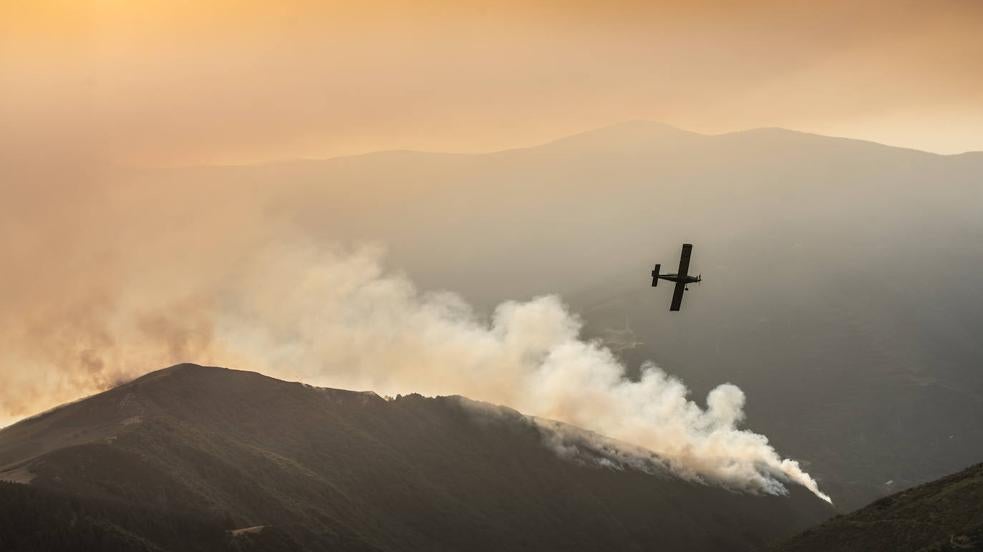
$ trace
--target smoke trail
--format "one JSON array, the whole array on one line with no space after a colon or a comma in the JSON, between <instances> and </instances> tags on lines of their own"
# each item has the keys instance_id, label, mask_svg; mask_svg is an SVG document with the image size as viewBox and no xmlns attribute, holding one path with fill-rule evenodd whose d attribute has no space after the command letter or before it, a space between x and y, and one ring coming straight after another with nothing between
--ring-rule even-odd
<instances>
[{"instance_id":1,"label":"smoke trail","mask_svg":"<svg viewBox=\"0 0 983 552\"><path fill-rule=\"evenodd\" d=\"M747 491L784 494L788 483L801 484L825 501L831 501L795 461L781 458L762 435L738 428L744 417L745 394L736 386L723 383L708 394L705 408L690 400L685 385L653 364L643 365L639 380L630 380L618 359L600 343L580 339L581 322L553 295L522 302L509 301L498 306L488 320L484 320L456 295L420 293L404 276L383 274L377 249L349 253L300 248L266 253L231 292L216 331L218 341L246 362L259 362L258 369L317 384L371 390L386 394L417 392L436 395L457 394L514 408L524 413L565 422L654 451L678 475Z\"/></svg>"}]
</instances>

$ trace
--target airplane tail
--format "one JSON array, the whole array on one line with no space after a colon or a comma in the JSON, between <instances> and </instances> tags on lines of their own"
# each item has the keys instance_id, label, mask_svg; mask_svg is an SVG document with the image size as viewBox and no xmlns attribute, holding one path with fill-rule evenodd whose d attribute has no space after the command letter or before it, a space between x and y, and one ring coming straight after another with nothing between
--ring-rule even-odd
<instances>
[{"instance_id":1,"label":"airplane tail","mask_svg":"<svg viewBox=\"0 0 983 552\"><path fill-rule=\"evenodd\" d=\"M652 276L652 287L656 287L658 282L661 264L656 264L651 274Z\"/></svg>"}]
</instances>

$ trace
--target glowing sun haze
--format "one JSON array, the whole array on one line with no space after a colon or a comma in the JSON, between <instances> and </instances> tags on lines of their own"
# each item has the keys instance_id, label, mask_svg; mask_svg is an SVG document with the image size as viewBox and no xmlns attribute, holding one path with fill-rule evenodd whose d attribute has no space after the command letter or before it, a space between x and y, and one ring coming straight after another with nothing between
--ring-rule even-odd
<instances>
[{"instance_id":1,"label":"glowing sun haze","mask_svg":"<svg viewBox=\"0 0 983 552\"><path fill-rule=\"evenodd\" d=\"M861 138L944 153L983 149L983 34L983 3L974 0L809 2L791 1L602 2L516 1L494 2L374 1L353 3L289 1L2 1L0 9L0 143L5 151L137 164L240 163L291 157L321 157L391 148L473 151L524 145L623 120L646 119L711 133L766 125Z\"/></svg>"}]
</instances>

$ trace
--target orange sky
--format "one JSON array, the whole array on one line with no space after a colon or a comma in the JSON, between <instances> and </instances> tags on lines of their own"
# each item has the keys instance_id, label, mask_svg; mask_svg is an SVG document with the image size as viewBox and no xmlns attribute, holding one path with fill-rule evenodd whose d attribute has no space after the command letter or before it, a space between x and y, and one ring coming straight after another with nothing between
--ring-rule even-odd
<instances>
[{"instance_id":1,"label":"orange sky","mask_svg":"<svg viewBox=\"0 0 983 552\"><path fill-rule=\"evenodd\" d=\"M900 1L822 1L571 2L547 1L452 2L420 1L367 2L118 0L32 1L0 0L0 147L21 154L145 164L236 163L291 157L320 157L390 148L472 151L531 144L592 127L633 119L657 120L696 131L719 132L762 126L776 126L859 138L947 153L983 149L983 3L976 0Z\"/></svg>"}]
</instances>

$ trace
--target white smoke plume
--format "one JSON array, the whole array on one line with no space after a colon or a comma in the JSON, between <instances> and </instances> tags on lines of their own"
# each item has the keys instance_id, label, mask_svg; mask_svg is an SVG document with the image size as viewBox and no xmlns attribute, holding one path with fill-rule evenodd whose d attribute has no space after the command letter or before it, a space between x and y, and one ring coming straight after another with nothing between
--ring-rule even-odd
<instances>
[{"instance_id":1,"label":"white smoke plume","mask_svg":"<svg viewBox=\"0 0 983 552\"><path fill-rule=\"evenodd\" d=\"M0 206L0 259L5 268L0 300L0 424L106 388L155 368L186 361L248 369L314 384L391 394L417 392L432 395L458 394L486 402L507 405L526 414L566 422L654 452L680 476L752 492L784 493L788 484L800 484L828 500L795 462L781 458L763 436L740 428L745 395L735 386L723 385L710 392L705 408L688 398L686 387L654 365L645 365L638 380L626 378L626 369L609 349L580 337L581 323L555 296L501 304L489 317L479 314L453 293L420 293L406 277L384 273L379 249L349 251L315 246L285 218L271 216L275 189L257 188L233 194L210 190L103 186L76 187L6 187ZM210 194L223 201L205 201Z\"/></svg>"},{"instance_id":2,"label":"white smoke plume","mask_svg":"<svg viewBox=\"0 0 983 552\"><path fill-rule=\"evenodd\" d=\"M258 370L321 385L372 390L385 394L416 392L433 395L459 394L482 401L506 405L530 415L569 423L653 451L679 476L752 492L785 494L788 482L802 485L829 503L830 499L795 461L780 457L764 436L738 427L744 417L745 394L735 385L721 384L707 395L705 408L689 399L686 386L653 364L643 365L639 380L628 379L625 366L601 343L580 338L581 323L554 295L503 303L485 320L455 294L419 292L405 276L383 274L378 250L364 249L350 253L303 248L264 254L247 276L227 293L215 331L217 343L234 356L233 365L253 364Z\"/></svg>"}]
</instances>

